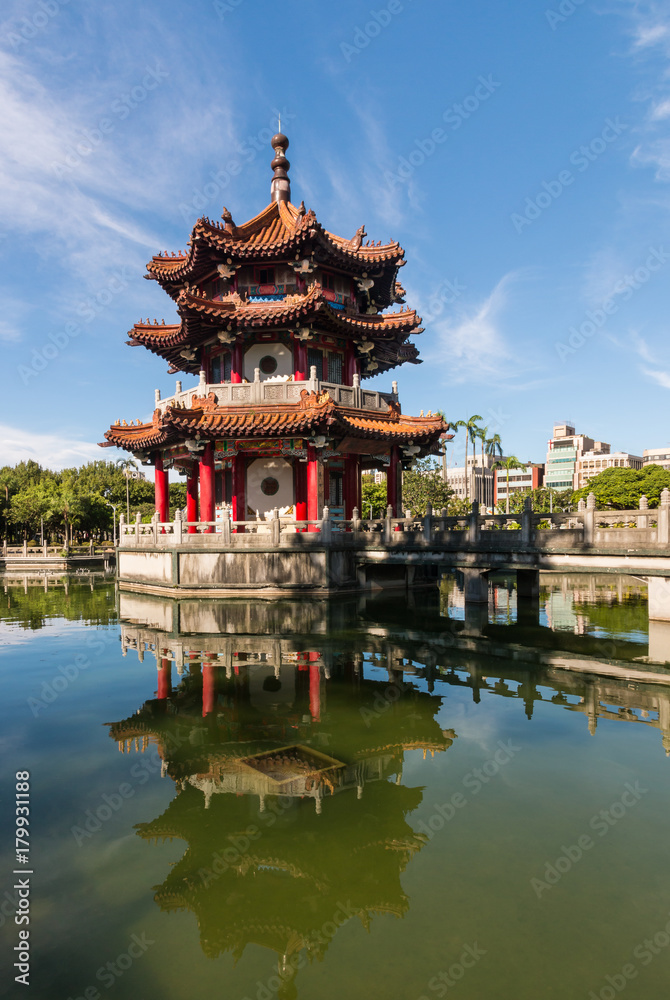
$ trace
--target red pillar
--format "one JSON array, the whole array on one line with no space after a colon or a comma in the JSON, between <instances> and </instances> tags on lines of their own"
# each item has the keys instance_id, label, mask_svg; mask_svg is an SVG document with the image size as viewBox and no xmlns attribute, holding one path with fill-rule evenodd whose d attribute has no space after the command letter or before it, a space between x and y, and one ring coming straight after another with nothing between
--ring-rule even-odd
<instances>
[{"instance_id":1,"label":"red pillar","mask_svg":"<svg viewBox=\"0 0 670 1000\"><path fill-rule=\"evenodd\" d=\"M398 517L402 515L401 506L401 491L400 486L401 478L401 469L399 457L399 449L397 445L391 446L390 459L387 474L387 504L391 506L393 510L393 516Z\"/></svg>"},{"instance_id":2,"label":"red pillar","mask_svg":"<svg viewBox=\"0 0 670 1000\"><path fill-rule=\"evenodd\" d=\"M307 463L295 460L294 465L294 486L295 508L295 521L303 521L307 520L308 513L307 496Z\"/></svg>"},{"instance_id":3,"label":"red pillar","mask_svg":"<svg viewBox=\"0 0 670 1000\"><path fill-rule=\"evenodd\" d=\"M346 385L353 385L353 376L356 374L360 375L360 364L354 348L352 344L348 343L345 349L345 365L344 380Z\"/></svg>"},{"instance_id":4,"label":"red pillar","mask_svg":"<svg viewBox=\"0 0 670 1000\"><path fill-rule=\"evenodd\" d=\"M310 663L309 668L310 713L315 721L319 721L320 717L320 692L321 680L320 665L317 663Z\"/></svg>"},{"instance_id":5,"label":"red pillar","mask_svg":"<svg viewBox=\"0 0 670 1000\"><path fill-rule=\"evenodd\" d=\"M234 460L232 472L232 521L246 521L246 459L241 454L236 454ZM244 532L244 526L234 529L239 533Z\"/></svg>"},{"instance_id":6,"label":"red pillar","mask_svg":"<svg viewBox=\"0 0 670 1000\"><path fill-rule=\"evenodd\" d=\"M360 456L356 455L346 455L344 469L344 485L345 518L350 519L353 517L353 509L357 506L361 515L359 498L360 472Z\"/></svg>"},{"instance_id":7,"label":"red pillar","mask_svg":"<svg viewBox=\"0 0 670 1000\"><path fill-rule=\"evenodd\" d=\"M199 463L200 485L200 520L213 522L215 518L215 495L214 472L214 456L212 443L208 442L203 452ZM213 532L213 527L206 528L207 533Z\"/></svg>"},{"instance_id":8,"label":"red pillar","mask_svg":"<svg viewBox=\"0 0 670 1000\"><path fill-rule=\"evenodd\" d=\"M194 522L198 520L198 491L199 483L198 466L194 465L187 479L186 518L188 522ZM188 533L196 533L196 528L194 525L188 528Z\"/></svg>"},{"instance_id":9,"label":"red pillar","mask_svg":"<svg viewBox=\"0 0 670 1000\"><path fill-rule=\"evenodd\" d=\"M165 523L169 521L169 489L168 474L163 467L163 459L161 455L157 454L155 460L155 508L159 516L159 521Z\"/></svg>"},{"instance_id":10,"label":"red pillar","mask_svg":"<svg viewBox=\"0 0 670 1000\"><path fill-rule=\"evenodd\" d=\"M319 516L318 503L318 462L316 448L312 445L308 445L307 452L308 457L306 479L307 477L307 513L308 519L313 521L317 520ZM308 530L315 531L316 527L312 524Z\"/></svg>"},{"instance_id":11,"label":"red pillar","mask_svg":"<svg viewBox=\"0 0 670 1000\"><path fill-rule=\"evenodd\" d=\"M305 381L307 378L307 345L301 341L294 341L294 381Z\"/></svg>"},{"instance_id":12,"label":"red pillar","mask_svg":"<svg viewBox=\"0 0 670 1000\"><path fill-rule=\"evenodd\" d=\"M231 353L231 383L241 383L243 379L243 343L239 341L233 345Z\"/></svg>"},{"instance_id":13,"label":"red pillar","mask_svg":"<svg viewBox=\"0 0 670 1000\"><path fill-rule=\"evenodd\" d=\"M161 658L161 665L158 669L158 686L157 695L158 699L165 699L169 697L171 693L171 661L167 658Z\"/></svg>"},{"instance_id":14,"label":"red pillar","mask_svg":"<svg viewBox=\"0 0 670 1000\"><path fill-rule=\"evenodd\" d=\"M214 712L216 703L215 667L210 664L203 663L202 671L203 689L203 702L202 713L203 717Z\"/></svg>"}]
</instances>

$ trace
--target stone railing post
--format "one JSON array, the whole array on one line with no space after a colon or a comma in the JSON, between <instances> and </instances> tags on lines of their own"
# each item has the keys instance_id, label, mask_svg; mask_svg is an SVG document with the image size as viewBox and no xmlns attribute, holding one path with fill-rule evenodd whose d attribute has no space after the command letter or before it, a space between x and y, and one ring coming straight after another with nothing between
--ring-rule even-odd
<instances>
[{"instance_id":1,"label":"stone railing post","mask_svg":"<svg viewBox=\"0 0 670 1000\"><path fill-rule=\"evenodd\" d=\"M46 558L48 554L48 543L45 541L43 544L43 554L44 558Z\"/></svg>"},{"instance_id":2,"label":"stone railing post","mask_svg":"<svg viewBox=\"0 0 670 1000\"><path fill-rule=\"evenodd\" d=\"M28 552L27 551L27 540L28 539L24 538L23 545L23 557L27 557Z\"/></svg>"},{"instance_id":3,"label":"stone railing post","mask_svg":"<svg viewBox=\"0 0 670 1000\"><path fill-rule=\"evenodd\" d=\"M424 519L424 539L426 543L431 543L432 539L432 523L433 515L432 504L429 502L426 507L426 513Z\"/></svg>"},{"instance_id":4,"label":"stone railing post","mask_svg":"<svg viewBox=\"0 0 670 1000\"><path fill-rule=\"evenodd\" d=\"M648 527L648 518L647 513L649 506L647 497L643 495L640 497L638 507L643 514L637 517L636 522L638 528L644 529Z\"/></svg>"},{"instance_id":5,"label":"stone railing post","mask_svg":"<svg viewBox=\"0 0 670 1000\"><path fill-rule=\"evenodd\" d=\"M174 542L177 546L182 544L182 539L183 525L181 512L178 508L175 513L173 528L173 534Z\"/></svg>"},{"instance_id":6,"label":"stone railing post","mask_svg":"<svg viewBox=\"0 0 670 1000\"><path fill-rule=\"evenodd\" d=\"M355 532L359 532L361 523L360 514L358 507L354 507L352 514L352 530Z\"/></svg>"},{"instance_id":7,"label":"stone railing post","mask_svg":"<svg viewBox=\"0 0 670 1000\"><path fill-rule=\"evenodd\" d=\"M274 546L278 546L280 543L280 539L281 523L279 517L279 511L277 507L272 509L270 525L271 527L271 541ZM324 513L328 509L324 508Z\"/></svg>"},{"instance_id":8,"label":"stone railing post","mask_svg":"<svg viewBox=\"0 0 670 1000\"><path fill-rule=\"evenodd\" d=\"M221 541L223 545L229 546L231 543L231 523L229 511L228 509L224 509L223 514L223 519L221 525Z\"/></svg>"},{"instance_id":9,"label":"stone railing post","mask_svg":"<svg viewBox=\"0 0 670 1000\"><path fill-rule=\"evenodd\" d=\"M467 539L468 543L478 543L480 539L479 510L479 502L473 501L471 508L471 512L468 518Z\"/></svg>"},{"instance_id":10,"label":"stone railing post","mask_svg":"<svg viewBox=\"0 0 670 1000\"><path fill-rule=\"evenodd\" d=\"M353 405L356 407L361 407L362 403L362 394L360 386L360 375L354 373L352 383L353 381L353 389L354 401Z\"/></svg>"},{"instance_id":11,"label":"stone railing post","mask_svg":"<svg viewBox=\"0 0 670 1000\"><path fill-rule=\"evenodd\" d=\"M657 540L658 544L667 545L670 541L670 492L666 487L661 493L657 517Z\"/></svg>"},{"instance_id":12,"label":"stone railing post","mask_svg":"<svg viewBox=\"0 0 670 1000\"><path fill-rule=\"evenodd\" d=\"M596 500L595 496L592 492L587 496L586 509L583 514L583 522L584 526L583 539L584 544L593 545L595 538L595 526Z\"/></svg>"},{"instance_id":13,"label":"stone railing post","mask_svg":"<svg viewBox=\"0 0 670 1000\"><path fill-rule=\"evenodd\" d=\"M332 537L332 523L330 517L329 506L324 506L322 515L321 528L321 541L326 545L330 544Z\"/></svg>"},{"instance_id":14,"label":"stone railing post","mask_svg":"<svg viewBox=\"0 0 670 1000\"><path fill-rule=\"evenodd\" d=\"M3 556L5 557L7 556L7 552L8 544L6 536L3 540Z\"/></svg>"},{"instance_id":15,"label":"stone railing post","mask_svg":"<svg viewBox=\"0 0 670 1000\"><path fill-rule=\"evenodd\" d=\"M155 511L152 517L153 543L156 545L158 541L158 530L159 516L158 511Z\"/></svg>"},{"instance_id":16,"label":"stone railing post","mask_svg":"<svg viewBox=\"0 0 670 1000\"><path fill-rule=\"evenodd\" d=\"M440 527L443 532L446 530L446 519L448 515L447 507L443 507L440 511L440 515L441 523Z\"/></svg>"},{"instance_id":17,"label":"stone railing post","mask_svg":"<svg viewBox=\"0 0 670 1000\"><path fill-rule=\"evenodd\" d=\"M136 513L135 524L135 539L136 545L140 545L140 535L141 515L139 511Z\"/></svg>"},{"instance_id":18,"label":"stone railing post","mask_svg":"<svg viewBox=\"0 0 670 1000\"><path fill-rule=\"evenodd\" d=\"M387 505L384 527L384 542L390 545L393 539L392 528L393 509L391 505Z\"/></svg>"},{"instance_id":19,"label":"stone railing post","mask_svg":"<svg viewBox=\"0 0 670 1000\"><path fill-rule=\"evenodd\" d=\"M532 521L533 514L532 501L531 497L527 496L524 501L524 506L521 518L521 539L522 545L531 545L534 539L533 536L534 535Z\"/></svg>"}]
</instances>

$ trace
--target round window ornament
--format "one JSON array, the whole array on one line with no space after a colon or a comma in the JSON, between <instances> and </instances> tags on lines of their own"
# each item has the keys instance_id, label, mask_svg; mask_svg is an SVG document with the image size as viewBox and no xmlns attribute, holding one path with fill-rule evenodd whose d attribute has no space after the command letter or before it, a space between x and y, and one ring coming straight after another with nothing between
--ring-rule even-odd
<instances>
[{"instance_id":1,"label":"round window ornament","mask_svg":"<svg viewBox=\"0 0 670 1000\"><path fill-rule=\"evenodd\" d=\"M261 372L266 375L271 375L276 371L278 366L276 358L270 355L267 355L261 358L259 365Z\"/></svg>"},{"instance_id":2,"label":"round window ornament","mask_svg":"<svg viewBox=\"0 0 670 1000\"><path fill-rule=\"evenodd\" d=\"M279 483L276 478L269 476L264 479L261 483L261 490L264 495L269 497L276 495L279 489Z\"/></svg>"}]
</instances>

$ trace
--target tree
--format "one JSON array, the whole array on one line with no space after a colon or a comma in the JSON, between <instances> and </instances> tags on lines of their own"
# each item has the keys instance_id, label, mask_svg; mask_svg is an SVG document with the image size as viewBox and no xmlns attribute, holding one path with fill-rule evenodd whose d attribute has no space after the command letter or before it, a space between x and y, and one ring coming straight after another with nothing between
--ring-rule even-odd
<instances>
[{"instance_id":1,"label":"tree","mask_svg":"<svg viewBox=\"0 0 670 1000\"><path fill-rule=\"evenodd\" d=\"M496 433L486 441L486 454L493 457L497 456L502 457L503 453L500 435Z\"/></svg>"},{"instance_id":2,"label":"tree","mask_svg":"<svg viewBox=\"0 0 670 1000\"><path fill-rule=\"evenodd\" d=\"M589 480L586 486L572 494L575 505L581 499L585 500L592 491L596 497L596 509L638 509L640 497L647 496L649 507L657 507L660 501L660 494L664 488L670 489L670 470L665 470L660 466L649 464L638 470L620 467L609 468Z\"/></svg>"},{"instance_id":3,"label":"tree","mask_svg":"<svg viewBox=\"0 0 670 1000\"><path fill-rule=\"evenodd\" d=\"M468 448L469 439L473 445L473 454L474 452L474 445L478 432L478 427L477 422L483 419L480 415L474 414L467 420L460 420L456 422L455 426L464 428L466 434L465 449L465 498L468 499L468 468L467 464Z\"/></svg>"},{"instance_id":4,"label":"tree","mask_svg":"<svg viewBox=\"0 0 670 1000\"><path fill-rule=\"evenodd\" d=\"M362 476L362 510L360 514L363 519L378 517L384 517L387 505L387 488L385 482L379 483L375 483L373 476L369 475Z\"/></svg>"},{"instance_id":5,"label":"tree","mask_svg":"<svg viewBox=\"0 0 670 1000\"><path fill-rule=\"evenodd\" d=\"M9 502L8 515L8 520L15 525L22 527L24 537L35 534L43 522L48 531L58 524L59 488L53 479L40 482L27 483L12 496Z\"/></svg>"},{"instance_id":6,"label":"tree","mask_svg":"<svg viewBox=\"0 0 670 1000\"><path fill-rule=\"evenodd\" d=\"M453 492L444 481L438 463L431 459L424 459L416 462L412 470L404 472L403 477L402 498L403 508L411 510L414 515L424 516L429 502L432 506L434 511L438 511L443 507L447 508L453 496Z\"/></svg>"},{"instance_id":7,"label":"tree","mask_svg":"<svg viewBox=\"0 0 670 1000\"><path fill-rule=\"evenodd\" d=\"M506 514L510 513L509 477L510 470L514 469L525 468L524 464L520 462L516 456L510 456L504 461L498 461L494 462L492 467L493 469L502 468L506 469L507 494L506 503Z\"/></svg>"},{"instance_id":8,"label":"tree","mask_svg":"<svg viewBox=\"0 0 670 1000\"><path fill-rule=\"evenodd\" d=\"M556 512L567 511L572 507L572 489L560 491L543 488L533 489L528 488L514 492L509 500L509 513L522 514L526 498L530 496L533 512L543 514L548 513L552 510Z\"/></svg>"}]
</instances>

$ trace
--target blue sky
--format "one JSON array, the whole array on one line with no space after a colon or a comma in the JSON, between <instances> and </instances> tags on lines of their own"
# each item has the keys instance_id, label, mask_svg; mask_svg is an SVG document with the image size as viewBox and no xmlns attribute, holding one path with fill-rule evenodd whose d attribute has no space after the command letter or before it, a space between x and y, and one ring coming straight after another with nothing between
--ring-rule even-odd
<instances>
[{"instance_id":1,"label":"blue sky","mask_svg":"<svg viewBox=\"0 0 670 1000\"><path fill-rule=\"evenodd\" d=\"M125 344L127 331L141 318L174 318L172 301L142 275L152 253L183 248L198 215L218 218L225 204L238 222L253 216L269 202L271 152L268 141L279 111L290 142L292 201L304 200L326 227L346 237L364 223L370 239L399 239L408 257L401 279L427 327L417 341L425 364L396 370L405 412L442 408L451 420L479 413L510 454L542 461L553 423L571 419L579 431L635 453L670 442L665 420L670 390L670 234L670 14L667 5L613 0L472 1L466 4L389 0L384 3L247 0L108 2L89 0L5 0L0 28L0 296L4 386L0 416L0 464L31 457L55 468L116 454L95 447L113 420L150 417L155 387L170 395L175 385L162 359ZM373 380L384 388L391 375Z\"/></svg>"}]
</instances>

